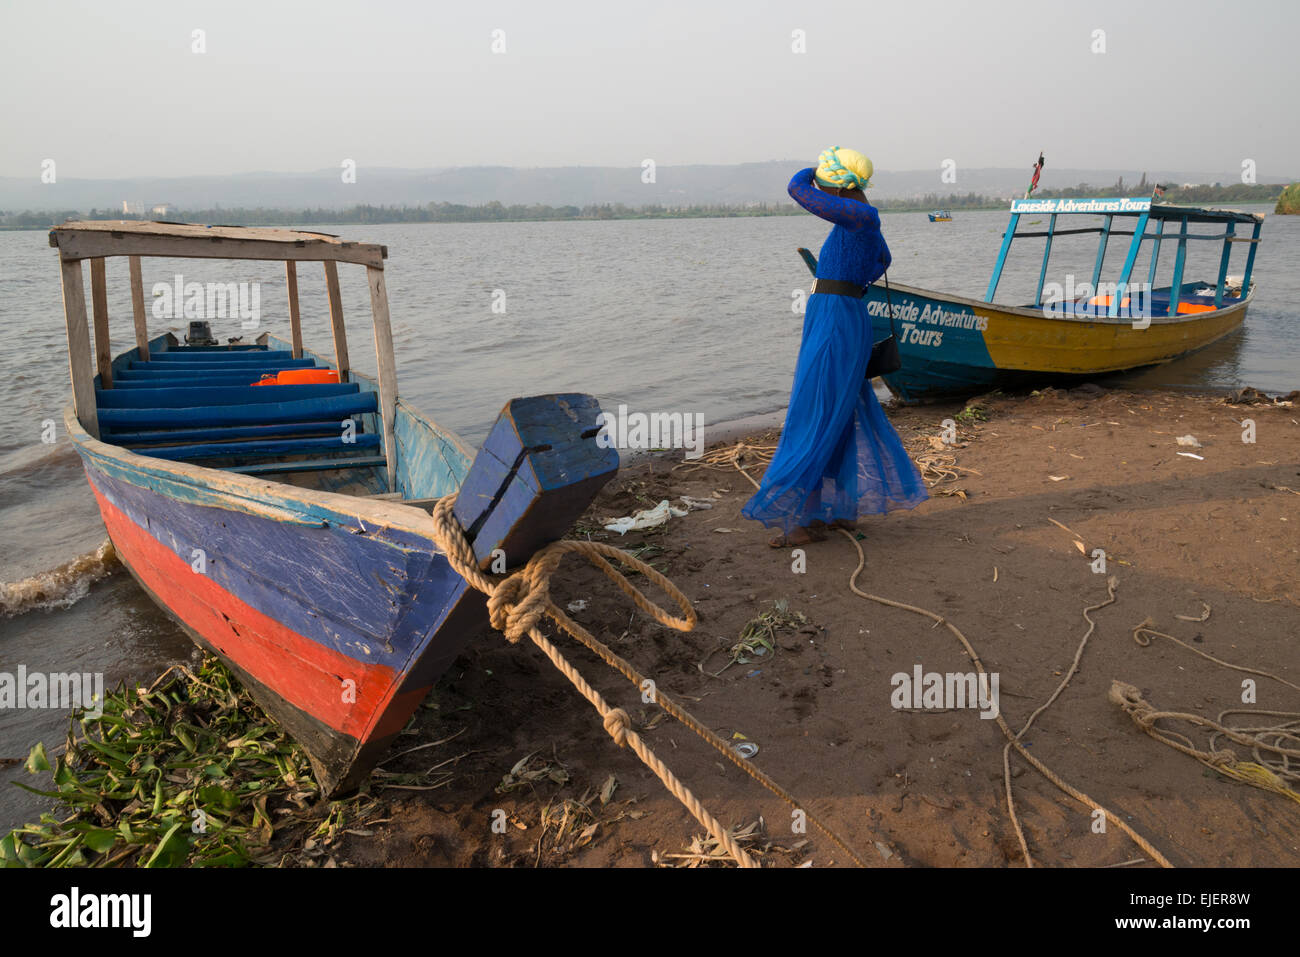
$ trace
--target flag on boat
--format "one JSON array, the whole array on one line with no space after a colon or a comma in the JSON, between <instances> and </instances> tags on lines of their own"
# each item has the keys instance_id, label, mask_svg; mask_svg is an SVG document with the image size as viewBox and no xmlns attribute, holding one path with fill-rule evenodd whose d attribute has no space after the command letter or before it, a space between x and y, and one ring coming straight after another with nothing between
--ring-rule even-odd
<instances>
[{"instance_id":1,"label":"flag on boat","mask_svg":"<svg viewBox=\"0 0 1300 957\"><path fill-rule=\"evenodd\" d=\"M1033 170L1033 175L1028 189L1025 194L1025 199L1028 199L1034 190L1038 187L1039 179L1045 161L1041 150L1038 160Z\"/></svg>"},{"instance_id":2,"label":"flag on boat","mask_svg":"<svg viewBox=\"0 0 1300 957\"><path fill-rule=\"evenodd\" d=\"M1166 187L1159 184L1155 184L1153 192L1153 198L1160 198L1164 196L1166 191Z\"/></svg>"}]
</instances>

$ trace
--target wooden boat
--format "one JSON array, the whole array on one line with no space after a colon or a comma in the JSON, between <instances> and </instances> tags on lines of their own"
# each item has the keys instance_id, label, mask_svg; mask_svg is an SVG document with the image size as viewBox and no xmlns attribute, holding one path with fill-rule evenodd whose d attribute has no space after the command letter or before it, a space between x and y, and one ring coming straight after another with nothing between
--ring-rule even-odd
<instances>
[{"instance_id":1,"label":"wooden boat","mask_svg":"<svg viewBox=\"0 0 1300 957\"><path fill-rule=\"evenodd\" d=\"M952 222L952 217L950 212L946 210L937 210L928 214L930 222Z\"/></svg>"},{"instance_id":2,"label":"wooden boat","mask_svg":"<svg viewBox=\"0 0 1300 957\"><path fill-rule=\"evenodd\" d=\"M890 335L890 298L893 305L902 368L882 378L893 394L907 402L975 394L995 388L1025 386L1057 380L1064 382L1168 362L1211 344L1241 326L1254 293L1251 276L1263 220L1262 214L1154 203L1148 198L1015 200L986 294L981 300L897 284L888 292L879 283L869 286L865 294L876 340ZM1014 238L1044 237L1045 246L1033 301L1022 306L992 303ZM1090 280L1076 283L1071 276L1058 288L1060 295L1044 303L1045 278L1055 235L1100 233L1099 247ZM1222 245L1217 281L1188 282L1183 274L1188 241L1220 241ZM1110 236L1132 236L1116 282L1101 283L1108 240ZM1153 289L1162 241L1178 243L1171 286ZM1249 245L1243 276L1238 281L1227 276L1232 249L1237 242ZM1066 215L1102 215L1102 225L1056 230L1057 218ZM1146 283L1133 281L1139 250L1144 242L1153 243ZM1046 231L1017 232L1021 215L1049 214ZM1201 235L1188 231L1194 224L1221 224L1224 231ZM1134 221L1132 230L1113 229L1116 218ZM1239 223L1254 227L1249 237L1234 234ZM1177 228L1166 234L1166 223Z\"/></svg>"},{"instance_id":3,"label":"wooden boat","mask_svg":"<svg viewBox=\"0 0 1300 957\"><path fill-rule=\"evenodd\" d=\"M460 438L409 407L398 395L384 275L386 247L285 230L132 222L67 222L49 234L60 255L73 397L64 419L118 555L139 583L197 643L220 657L256 698L306 749L325 794L346 792L364 780L445 668L486 620L485 601L452 570L431 537L430 504L439 497L458 492L455 511L484 568L518 567L539 547L561 536L618 468L617 450L597 447L599 406L581 393L509 401L476 457ZM141 261L155 256L285 261L290 338L282 341L264 333L250 344L184 346L170 333L148 337ZM350 368L337 264L364 266L370 290L378 377L372 380ZM299 262L323 263L334 342L332 362L302 348L297 268ZM136 346L114 358L110 354L105 259L128 257ZM310 369L335 369L338 382L256 385L263 375ZM94 348L89 337L82 261L91 261Z\"/></svg>"}]
</instances>

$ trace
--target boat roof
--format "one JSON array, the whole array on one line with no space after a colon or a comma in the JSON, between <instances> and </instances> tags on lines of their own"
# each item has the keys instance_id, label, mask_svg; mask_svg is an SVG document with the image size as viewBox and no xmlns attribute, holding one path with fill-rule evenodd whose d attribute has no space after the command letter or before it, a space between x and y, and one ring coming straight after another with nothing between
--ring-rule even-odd
<instances>
[{"instance_id":1,"label":"boat roof","mask_svg":"<svg viewBox=\"0 0 1300 957\"><path fill-rule=\"evenodd\" d=\"M1058 215L1079 214L1133 216L1148 215L1151 220L1187 220L1195 223L1218 222L1237 222L1254 223L1263 221L1265 214L1244 212L1239 210L1157 203L1149 197L1096 197L1092 198L1030 199L1013 200L1010 209L1011 214L1040 213Z\"/></svg>"},{"instance_id":2,"label":"boat roof","mask_svg":"<svg viewBox=\"0 0 1300 957\"><path fill-rule=\"evenodd\" d=\"M62 259L69 260L121 255L162 256L206 258L352 262L381 268L387 253L387 246L344 241L332 234L267 227L255 227L130 220L99 220L95 221L68 221L51 229L48 244L59 249Z\"/></svg>"}]
</instances>

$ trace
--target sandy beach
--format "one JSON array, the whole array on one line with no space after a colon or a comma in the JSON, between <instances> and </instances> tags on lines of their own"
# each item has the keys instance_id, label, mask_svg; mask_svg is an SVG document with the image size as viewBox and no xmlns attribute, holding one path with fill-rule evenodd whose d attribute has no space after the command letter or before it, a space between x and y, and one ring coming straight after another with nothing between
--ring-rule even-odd
<instances>
[{"instance_id":1,"label":"sandy beach","mask_svg":"<svg viewBox=\"0 0 1300 957\"><path fill-rule=\"evenodd\" d=\"M1117 815L1175 866L1252 867L1300 865L1300 832L1291 798L1230 779L1148 735L1107 696L1115 679L1133 685L1154 708L1218 718L1224 710L1300 711L1300 662L1294 648L1299 619L1300 411L1293 403L1235 404L1224 396L1083 389L1012 398L992 394L963 405L893 409L889 415L933 486L931 500L912 511L865 519L858 529L867 564L856 581L860 590L929 610L956 624L1000 683L1000 713L1017 730L1062 682L1089 628L1083 609L1100 604L1076 674L1023 738L1024 747L1063 780ZM1004 792L1003 731L973 708L895 708L893 675L974 670L953 633L914 613L863 599L848 589L859 554L839 532L805 548L806 565L767 544L771 533L739 515L753 487L732 465L704 469L676 454L647 457L620 472L573 533L625 547L662 570L692 599L701 620L689 635L667 630L639 612L580 559L563 564L551 591L580 621L726 739L758 745L753 761L838 832L870 866L1024 866ZM303 864L426 866L678 866L716 863L700 828L629 751L617 749L592 710L538 651L485 632L442 680L375 779L387 805L381 817L296 860ZM561 635L557 643L612 704L625 708L652 747L725 825L750 833L750 847L765 866L832 866L852 863L811 825L801 834L789 808L652 705L587 651ZM1034 864L1042 866L1153 866L1152 857L1012 753L1012 794ZM684 496L714 503L655 528L619 535L601 529L606 520ZM763 615L774 652L732 653L745 628ZM1209 733L1185 723L1162 724L1205 752ZM744 435L750 447L774 446L777 431ZM1237 717L1222 721L1253 726L1291 719ZM1248 761L1251 749L1218 740ZM1133 634L1143 624L1167 639Z\"/></svg>"}]
</instances>

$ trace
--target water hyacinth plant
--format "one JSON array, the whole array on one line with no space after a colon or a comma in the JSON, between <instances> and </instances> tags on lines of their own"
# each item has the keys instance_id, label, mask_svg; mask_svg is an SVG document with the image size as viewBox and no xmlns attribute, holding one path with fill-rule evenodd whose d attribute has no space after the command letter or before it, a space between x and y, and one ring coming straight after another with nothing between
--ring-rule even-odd
<instances>
[{"instance_id":1,"label":"water hyacinth plant","mask_svg":"<svg viewBox=\"0 0 1300 957\"><path fill-rule=\"evenodd\" d=\"M60 801L59 814L43 813L38 824L22 826L0 839L0 865L23 867L96 866L238 866L276 863L281 854L271 846L273 837L295 830L313 846L328 842L349 816L347 805L368 802L365 793L346 801L323 805L305 753L253 701L216 659L208 656L195 673L182 665L171 668L149 688L123 689L107 694L100 719L88 718L84 710L73 711L65 749L51 762L42 743L33 748L25 764L31 773L52 773L53 791L17 785Z\"/></svg>"}]
</instances>

